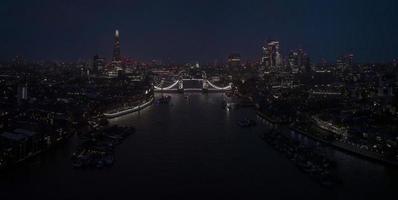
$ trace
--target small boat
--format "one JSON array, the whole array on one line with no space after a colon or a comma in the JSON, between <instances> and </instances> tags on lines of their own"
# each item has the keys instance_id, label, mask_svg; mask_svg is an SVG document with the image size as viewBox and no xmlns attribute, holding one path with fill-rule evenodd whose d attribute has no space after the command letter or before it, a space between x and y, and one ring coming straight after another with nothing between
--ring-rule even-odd
<instances>
[{"instance_id":1,"label":"small boat","mask_svg":"<svg viewBox=\"0 0 398 200\"><path fill-rule=\"evenodd\" d=\"M80 168L84 165L83 164L80 160L75 160L72 162L72 166L75 168Z\"/></svg>"},{"instance_id":2,"label":"small boat","mask_svg":"<svg viewBox=\"0 0 398 200\"><path fill-rule=\"evenodd\" d=\"M249 127L250 125L248 120L240 120L239 122L238 120L238 125L241 127Z\"/></svg>"},{"instance_id":3,"label":"small boat","mask_svg":"<svg viewBox=\"0 0 398 200\"><path fill-rule=\"evenodd\" d=\"M255 120L243 119L245 120L242 120L238 121L238 125L241 127L249 127L256 126L257 124Z\"/></svg>"}]
</instances>

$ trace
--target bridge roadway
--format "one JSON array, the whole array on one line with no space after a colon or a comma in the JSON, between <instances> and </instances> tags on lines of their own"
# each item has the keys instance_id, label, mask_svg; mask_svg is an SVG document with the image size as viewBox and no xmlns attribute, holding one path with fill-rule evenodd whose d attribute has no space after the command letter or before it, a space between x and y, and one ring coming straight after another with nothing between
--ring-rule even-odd
<instances>
[{"instance_id":1,"label":"bridge roadway","mask_svg":"<svg viewBox=\"0 0 398 200\"><path fill-rule=\"evenodd\" d=\"M223 92L228 91L232 89L232 86L231 82L228 86L224 87L219 87L215 85L209 81L205 79L181 79L176 81L170 85L166 87L164 87L154 86L155 92L161 92L165 93L170 92L203 92L207 91L216 92ZM185 88L184 85L185 87L184 81L196 81L201 82L202 86L202 88Z\"/></svg>"}]
</instances>

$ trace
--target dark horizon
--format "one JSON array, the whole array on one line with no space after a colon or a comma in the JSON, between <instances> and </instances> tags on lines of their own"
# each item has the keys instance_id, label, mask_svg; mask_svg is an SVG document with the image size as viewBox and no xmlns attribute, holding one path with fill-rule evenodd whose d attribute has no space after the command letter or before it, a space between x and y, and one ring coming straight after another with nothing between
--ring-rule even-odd
<instances>
[{"instance_id":1,"label":"dark horizon","mask_svg":"<svg viewBox=\"0 0 398 200\"><path fill-rule=\"evenodd\" d=\"M243 60L253 60L260 58L262 46L267 39L280 40L283 57L290 50L301 48L308 52L314 63L324 59L333 64L337 57L350 53L355 55L354 61L362 63L390 62L397 57L396 50L398 43L398 14L394 11L398 4L394 0L368 1L345 1L321 2L313 0L301 1L269 1L265 2L254 0L249 2L237 1L184 1L174 0L166 2L156 1L149 2L139 1L128 2L119 0L111 2L103 1L59 1L55 2L47 0L40 3L28 1L11 1L7 0L2 2L0 13L4 30L0 34L0 41L3 47L0 51L0 60L9 60L19 55L29 60L70 60L87 59L97 54L111 60L114 29L120 30L122 56L140 60L158 59L178 63L198 61L204 63L215 61L224 62L229 54L236 52L241 54Z\"/></svg>"}]
</instances>

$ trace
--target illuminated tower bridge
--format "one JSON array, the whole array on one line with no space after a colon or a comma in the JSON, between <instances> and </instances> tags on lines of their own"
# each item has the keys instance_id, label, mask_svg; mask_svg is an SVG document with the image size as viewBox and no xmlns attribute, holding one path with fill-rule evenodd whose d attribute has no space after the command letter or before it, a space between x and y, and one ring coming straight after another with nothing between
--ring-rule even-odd
<instances>
[{"instance_id":1,"label":"illuminated tower bridge","mask_svg":"<svg viewBox=\"0 0 398 200\"><path fill-rule=\"evenodd\" d=\"M187 77L186 73L183 71L184 72L180 72L177 76L177 80L176 80L172 83L166 86L164 86L165 84L163 80L161 81L159 85L155 85L154 88L155 92L210 92L223 92L228 91L232 89L232 83L229 83L229 85L221 87L216 85L212 83L207 79L206 74L205 72L202 72L202 77L200 78Z\"/></svg>"}]
</instances>

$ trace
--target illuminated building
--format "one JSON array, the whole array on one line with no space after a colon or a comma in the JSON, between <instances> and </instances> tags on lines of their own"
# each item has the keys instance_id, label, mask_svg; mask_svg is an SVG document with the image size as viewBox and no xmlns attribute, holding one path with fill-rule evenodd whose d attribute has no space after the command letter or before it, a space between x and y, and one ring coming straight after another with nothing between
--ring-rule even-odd
<instances>
[{"instance_id":1,"label":"illuminated building","mask_svg":"<svg viewBox=\"0 0 398 200\"><path fill-rule=\"evenodd\" d=\"M18 103L22 103L22 101L24 101L28 100L28 87L26 83L24 84L22 84L18 86L18 91L17 89L18 94L17 97Z\"/></svg>"},{"instance_id":2,"label":"illuminated building","mask_svg":"<svg viewBox=\"0 0 398 200\"><path fill-rule=\"evenodd\" d=\"M241 58L240 54L234 53L232 55L231 53L228 57L228 66L231 68L238 68L240 66Z\"/></svg>"},{"instance_id":3,"label":"illuminated building","mask_svg":"<svg viewBox=\"0 0 398 200\"><path fill-rule=\"evenodd\" d=\"M121 59L120 44L120 39L119 32L117 29L115 32L115 39L114 44L113 55L112 62L115 64L119 64L121 63Z\"/></svg>"},{"instance_id":4,"label":"illuminated building","mask_svg":"<svg viewBox=\"0 0 398 200\"><path fill-rule=\"evenodd\" d=\"M282 57L279 51L280 46L279 41L271 40L267 42L266 46L263 47L263 55L260 63L268 69L276 67L280 67L282 64Z\"/></svg>"},{"instance_id":5,"label":"illuminated building","mask_svg":"<svg viewBox=\"0 0 398 200\"><path fill-rule=\"evenodd\" d=\"M291 51L289 54L288 61L289 67L293 70L291 71L296 72L300 71L303 72L307 72L311 71L310 60L309 56L305 53L303 49L299 49L295 51Z\"/></svg>"},{"instance_id":6,"label":"illuminated building","mask_svg":"<svg viewBox=\"0 0 398 200\"><path fill-rule=\"evenodd\" d=\"M108 64L107 71L108 76L112 77L116 77L123 74L124 72L123 66L122 63L120 47L120 35L118 30L115 31L114 42L114 46L113 53L112 62L109 66Z\"/></svg>"}]
</instances>

